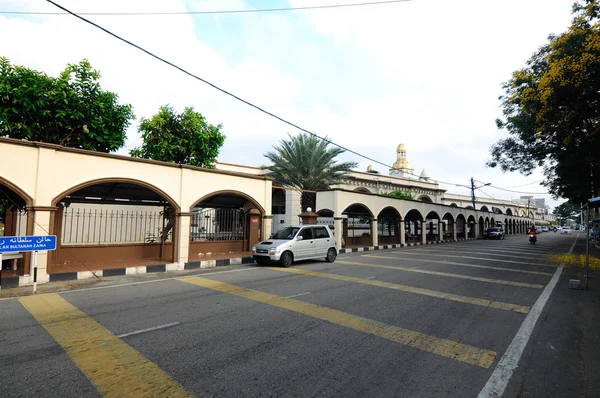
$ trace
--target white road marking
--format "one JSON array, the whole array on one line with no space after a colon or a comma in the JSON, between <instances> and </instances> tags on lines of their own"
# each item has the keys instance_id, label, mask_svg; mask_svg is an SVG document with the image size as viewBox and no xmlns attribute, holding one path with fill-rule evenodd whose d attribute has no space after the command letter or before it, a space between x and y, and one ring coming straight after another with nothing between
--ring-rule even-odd
<instances>
[{"instance_id":1,"label":"white road marking","mask_svg":"<svg viewBox=\"0 0 600 398\"><path fill-rule=\"evenodd\" d=\"M65 291L36 294L38 296L49 294L64 294L81 292L114 288L132 286L151 283L155 283L172 280L175 280L185 276L196 276L211 275L227 273L247 271L256 270L260 268L250 266L245 268L231 270L212 272L200 273L196 274L180 275L172 277L166 278L156 279L145 281L134 282L104 286L95 287ZM16 296L14 297L0 298L0 301L11 300L16 300L26 296Z\"/></svg>"},{"instance_id":2,"label":"white road marking","mask_svg":"<svg viewBox=\"0 0 600 398\"><path fill-rule=\"evenodd\" d=\"M119 335L117 337L121 338L129 336L134 335L140 334L153 331L167 328L178 325L181 323L179 322L174 322L162 325L161 325L132 332Z\"/></svg>"},{"instance_id":3,"label":"white road marking","mask_svg":"<svg viewBox=\"0 0 600 398\"><path fill-rule=\"evenodd\" d=\"M285 297L288 298L288 299L297 297L305 295L311 294L311 292L305 292L303 293L296 294L294 295L289 296Z\"/></svg>"},{"instance_id":4,"label":"white road marking","mask_svg":"<svg viewBox=\"0 0 600 398\"><path fill-rule=\"evenodd\" d=\"M545 305L552 293L559 279L563 269L564 264L561 264L557 269L551 280L545 288L540 296L529 312L505 353L498 363L496 368L489 379L486 384L480 392L477 398L488 398L492 397L497 398L502 396L511 378L514 371L518 366L520 359L540 315ZM578 235L568 252L571 253L577 241Z\"/></svg>"},{"instance_id":5,"label":"white road marking","mask_svg":"<svg viewBox=\"0 0 600 398\"><path fill-rule=\"evenodd\" d=\"M370 277L364 279L370 280L375 279L375 276Z\"/></svg>"}]
</instances>

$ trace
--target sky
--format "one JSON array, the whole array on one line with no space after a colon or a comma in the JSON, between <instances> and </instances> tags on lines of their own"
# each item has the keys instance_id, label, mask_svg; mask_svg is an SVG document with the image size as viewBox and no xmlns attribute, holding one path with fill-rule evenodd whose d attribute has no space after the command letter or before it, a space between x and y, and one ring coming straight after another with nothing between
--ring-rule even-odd
<instances>
[{"instance_id":1,"label":"sky","mask_svg":"<svg viewBox=\"0 0 600 398\"><path fill-rule=\"evenodd\" d=\"M478 196L511 199L530 193L546 198L551 209L565 200L552 198L539 182L544 177L539 169L529 176L487 168L484 163L490 158L490 146L508 134L496 127L495 119L502 116L499 98L503 84L551 34L565 31L571 21L571 0L413 0L398 3L342 8L251 13L141 16L85 16L90 20L218 86L305 129L380 162L384 165L347 153L339 159L359 162L357 170L365 171L369 164L385 175L396 158L396 146L404 142L411 165L418 175L425 168L433 180L444 181L439 186L453 193L468 194L469 178L524 193L508 192L489 187L478 191ZM142 144L137 129L140 118L155 115L161 105L169 104L181 112L187 105L202 113L211 124L222 124L226 140L218 161L258 166L269 165L263 154L298 130L166 65L69 15L20 15L1 13L6 11L61 12L58 8L43 0L0 0L0 55L8 57L13 64L22 65L56 76L70 63L76 63L85 58L102 73L101 88L118 93L121 102L132 104L137 118L129 128L126 146L117 153L124 154ZM75 12L167 12L240 10L358 3L366 0L82 0L56 0L61 5Z\"/></svg>"}]
</instances>

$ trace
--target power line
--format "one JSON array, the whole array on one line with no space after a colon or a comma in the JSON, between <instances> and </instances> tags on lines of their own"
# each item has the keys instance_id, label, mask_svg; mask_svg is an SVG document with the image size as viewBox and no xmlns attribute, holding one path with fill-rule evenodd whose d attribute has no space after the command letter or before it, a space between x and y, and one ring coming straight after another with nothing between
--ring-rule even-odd
<instances>
[{"instance_id":1,"label":"power line","mask_svg":"<svg viewBox=\"0 0 600 398\"><path fill-rule=\"evenodd\" d=\"M307 10L324 9L343 8L382 5L412 1L413 0L388 0L381 1L354 3L331 5L321 5L298 7L272 8L262 9L249 9L227 10L203 11L162 12L87 12L78 13L77 15L96 16L146 16L169 15L199 15L222 14L238 14L249 13L272 12L282 12ZM65 10L67 12L40 12L18 11L0 11L0 14L33 15L76 15Z\"/></svg>"},{"instance_id":2,"label":"power line","mask_svg":"<svg viewBox=\"0 0 600 398\"><path fill-rule=\"evenodd\" d=\"M502 189L507 189L518 188L535 184L543 181L543 179L542 179L529 183L525 184L516 186L504 187L496 187Z\"/></svg>"},{"instance_id":3,"label":"power line","mask_svg":"<svg viewBox=\"0 0 600 398\"><path fill-rule=\"evenodd\" d=\"M113 37L137 49L193 78L200 81L225 94L253 108L278 120L303 132L308 134L355 155L391 169L395 169L394 167L338 144L328 139L322 137L296 124L274 114L214 84L180 67L165 59L160 57L138 45L131 42L93 22L67 9L51 0L46 1L50 3L71 15L99 29ZM447 182L439 180L431 179L432 181L444 184L453 185L461 187L467 187L466 185ZM408 173L414 176L420 177L413 173Z\"/></svg>"},{"instance_id":4,"label":"power line","mask_svg":"<svg viewBox=\"0 0 600 398\"><path fill-rule=\"evenodd\" d=\"M525 194L538 195L549 195L549 193L545 192L527 192L511 190L490 185L490 188L492 188L504 191L515 193Z\"/></svg>"}]
</instances>

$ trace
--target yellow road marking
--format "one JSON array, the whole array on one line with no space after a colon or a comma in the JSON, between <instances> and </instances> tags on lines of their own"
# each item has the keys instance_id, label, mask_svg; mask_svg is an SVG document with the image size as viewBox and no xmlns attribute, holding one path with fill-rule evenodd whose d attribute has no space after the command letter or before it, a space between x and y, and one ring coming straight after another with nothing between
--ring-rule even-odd
<instances>
[{"instance_id":1,"label":"yellow road marking","mask_svg":"<svg viewBox=\"0 0 600 398\"><path fill-rule=\"evenodd\" d=\"M110 397L190 397L188 393L155 364L150 361L97 322L75 307L56 293L37 296L31 296L18 299L21 303L62 347L76 364L102 395Z\"/></svg>"},{"instance_id":2,"label":"yellow road marking","mask_svg":"<svg viewBox=\"0 0 600 398\"><path fill-rule=\"evenodd\" d=\"M445 357L485 368L489 368L493 363L497 354L493 351L483 349L449 340L386 324L381 322L332 309L256 290L199 277L183 277L178 280L244 298L281 308L339 325L382 338L404 345Z\"/></svg>"},{"instance_id":3,"label":"yellow road marking","mask_svg":"<svg viewBox=\"0 0 600 398\"><path fill-rule=\"evenodd\" d=\"M496 262L510 263L526 265L537 265L539 264L535 264L526 262L515 261L509 260L504 260L485 258L480 257L462 256L457 255L441 254L427 254L431 256L444 257L458 258L473 259L489 261ZM403 253L398 253L399 257ZM549 275L553 275L551 274L546 274Z\"/></svg>"},{"instance_id":4,"label":"yellow road marking","mask_svg":"<svg viewBox=\"0 0 600 398\"><path fill-rule=\"evenodd\" d=\"M349 282L359 283L369 285L385 288L432 297L476 305L498 309L512 311L525 314L529 312L530 307L513 304L459 295L405 285L386 282L370 279L364 279L355 277L304 270L295 268L284 268L267 267L267 269L279 271L331 279Z\"/></svg>"},{"instance_id":5,"label":"yellow road marking","mask_svg":"<svg viewBox=\"0 0 600 398\"><path fill-rule=\"evenodd\" d=\"M490 250L486 251L476 251L456 250L452 250L452 253L460 253L471 254L469 253L478 254L487 254L492 256L501 257L520 257L524 256L537 257L540 255L538 254L525 254L519 253L516 255L496 254L495 251ZM446 253L447 251L442 250L428 249L422 249L419 251L428 252ZM506 253L506 250L501 252ZM543 265L542 263L538 265Z\"/></svg>"},{"instance_id":6,"label":"yellow road marking","mask_svg":"<svg viewBox=\"0 0 600 398\"><path fill-rule=\"evenodd\" d=\"M390 257L386 256L368 255L362 255L362 257L383 258L399 260L419 261L424 262L444 264L454 265L475 268L489 269L503 271L521 273L527 274L549 276L553 275L550 273L534 271L515 269L499 267L488 266L473 264L453 262L444 260L442 261L438 260L434 260L419 258L411 258L404 256Z\"/></svg>"},{"instance_id":7,"label":"yellow road marking","mask_svg":"<svg viewBox=\"0 0 600 398\"><path fill-rule=\"evenodd\" d=\"M420 269L397 266L392 266L345 261L341 260L336 260L336 263L363 266L386 269L391 269L419 273L442 276L478 281L499 284L509 285L523 287L540 289L544 287L543 285L518 282L471 276L449 273ZM370 257L386 259L392 259L396 260L399 259L395 257L375 256L370 256Z\"/></svg>"}]
</instances>

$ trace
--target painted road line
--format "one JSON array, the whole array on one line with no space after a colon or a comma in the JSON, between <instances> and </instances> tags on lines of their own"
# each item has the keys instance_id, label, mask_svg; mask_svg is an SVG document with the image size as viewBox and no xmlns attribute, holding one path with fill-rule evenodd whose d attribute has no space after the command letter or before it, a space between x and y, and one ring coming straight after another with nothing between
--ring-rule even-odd
<instances>
[{"instance_id":1,"label":"painted road line","mask_svg":"<svg viewBox=\"0 0 600 398\"><path fill-rule=\"evenodd\" d=\"M58 294L47 294L39 296L30 296L18 299L21 303L62 347L73 361L98 390L102 395L112 397L138 397L155 396L186 397L190 396L183 388L156 365L147 359L104 327L68 302Z\"/></svg>"},{"instance_id":2,"label":"painted road line","mask_svg":"<svg viewBox=\"0 0 600 398\"><path fill-rule=\"evenodd\" d=\"M527 274L536 275L547 276L551 276L554 274L544 272L515 269L499 267L487 266L474 264L453 262L449 261L441 260L432 260L420 258L409 258L404 256L392 257L388 256L368 255L362 255L362 257L381 258L388 259L401 260L418 261L432 263L454 265L466 267L486 269Z\"/></svg>"},{"instance_id":3,"label":"painted road line","mask_svg":"<svg viewBox=\"0 0 600 398\"><path fill-rule=\"evenodd\" d=\"M488 369L494 362L496 355L494 351L487 350L453 341L390 325L377 321L321 306L287 298L264 292L200 277L181 277L180 281L192 284L266 304L298 313L385 339L394 342L441 356Z\"/></svg>"},{"instance_id":4,"label":"painted road line","mask_svg":"<svg viewBox=\"0 0 600 398\"><path fill-rule=\"evenodd\" d=\"M480 392L477 398L482 398L501 397L504 393L507 386L514 371L517 367L523 352L527 344L539 317L545 305L552 293L559 279L563 269L564 264L561 264L556 270L553 277L540 296L523 322L517 333L496 367L486 384ZM577 241L577 237L569 250L567 254L571 253Z\"/></svg>"},{"instance_id":5,"label":"painted road line","mask_svg":"<svg viewBox=\"0 0 600 398\"><path fill-rule=\"evenodd\" d=\"M509 260L493 259L482 257L462 256L458 255L442 254L428 254L429 256L444 257L457 258L472 259L489 261L496 262L508 263L526 265L539 265L537 264L536 264L525 262ZM398 256L402 256L404 254L402 253L398 253ZM551 275L553 274L549 274L547 275Z\"/></svg>"},{"instance_id":6,"label":"painted road line","mask_svg":"<svg viewBox=\"0 0 600 398\"><path fill-rule=\"evenodd\" d=\"M285 297L289 299L302 296L307 295L312 293L310 292L305 292L303 293L296 294L289 296Z\"/></svg>"},{"instance_id":7,"label":"painted road line","mask_svg":"<svg viewBox=\"0 0 600 398\"><path fill-rule=\"evenodd\" d=\"M117 337L121 338L144 333L154 331L171 327L176 326L180 324L180 322L174 322L166 324L157 326L139 330L137 331L132 332L119 335Z\"/></svg>"},{"instance_id":8,"label":"painted road line","mask_svg":"<svg viewBox=\"0 0 600 398\"><path fill-rule=\"evenodd\" d=\"M499 284L523 287L540 289L544 287L543 285L526 283L495 279L480 277L469 276L465 275L418 269L398 266L392 266L373 264L354 262L342 260L340 261L336 261L336 263L362 266L386 269L390 269L411 272L427 274L432 275L443 276L476 281ZM389 258L381 256L377 258Z\"/></svg>"},{"instance_id":9,"label":"painted road line","mask_svg":"<svg viewBox=\"0 0 600 398\"><path fill-rule=\"evenodd\" d=\"M533 257L539 257L539 253L534 255L535 254L522 254L520 253L516 255L498 254L494 252L490 251L477 251L455 250L451 250L452 253L476 254L483 254L496 257L522 257L526 256ZM448 253L443 250L427 249L423 249L422 252ZM504 250L503 253L507 253ZM537 265L543 265L542 263Z\"/></svg>"},{"instance_id":10,"label":"painted road line","mask_svg":"<svg viewBox=\"0 0 600 398\"><path fill-rule=\"evenodd\" d=\"M366 279L341 275L311 271L295 268L274 268L267 268L277 271L293 273L297 274L337 280L374 286L401 291L416 294L464 303L503 310L512 311L527 314L530 307L495 301L459 295L438 291L375 280L372 280L373 277Z\"/></svg>"}]
</instances>

